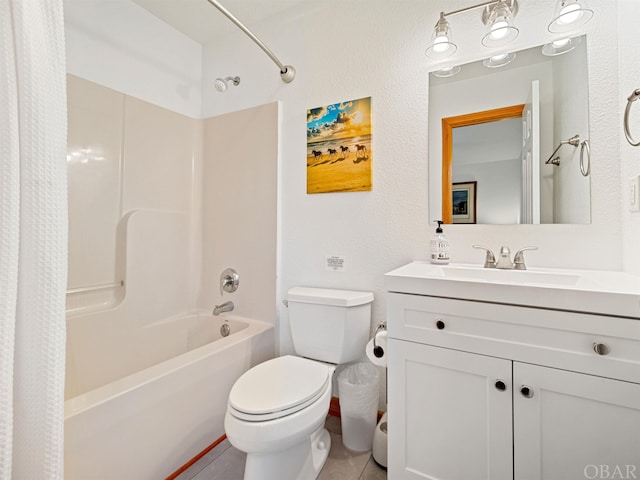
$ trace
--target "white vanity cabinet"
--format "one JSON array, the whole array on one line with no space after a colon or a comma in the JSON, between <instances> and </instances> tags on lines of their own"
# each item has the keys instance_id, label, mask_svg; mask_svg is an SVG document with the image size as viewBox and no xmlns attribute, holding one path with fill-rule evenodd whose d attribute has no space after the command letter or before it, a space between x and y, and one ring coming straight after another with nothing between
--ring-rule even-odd
<instances>
[{"instance_id":1,"label":"white vanity cabinet","mask_svg":"<svg viewBox=\"0 0 640 480\"><path fill-rule=\"evenodd\" d=\"M388 436L388 476L390 480L412 479L490 479L500 480L513 478L512 457L512 432L511 361L394 339L388 339L388 421L390 426ZM492 386L502 378L506 391L501 391Z\"/></svg>"},{"instance_id":2,"label":"white vanity cabinet","mask_svg":"<svg viewBox=\"0 0 640 480\"><path fill-rule=\"evenodd\" d=\"M625 318L401 293L388 293L388 366L389 476L390 480L417 479L460 480L562 480L604 478L640 478L640 319Z\"/></svg>"}]
</instances>

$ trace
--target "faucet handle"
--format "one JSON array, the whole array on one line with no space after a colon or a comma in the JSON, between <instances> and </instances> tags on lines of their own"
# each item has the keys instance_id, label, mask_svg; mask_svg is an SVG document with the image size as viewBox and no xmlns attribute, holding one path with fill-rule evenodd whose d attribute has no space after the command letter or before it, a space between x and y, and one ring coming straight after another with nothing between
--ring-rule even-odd
<instances>
[{"instance_id":1,"label":"faucet handle","mask_svg":"<svg viewBox=\"0 0 640 480\"><path fill-rule=\"evenodd\" d=\"M486 255L485 259L484 268L495 268L496 266L496 260L494 255L492 251L487 247L480 245L472 245L473 248L485 250L486 251Z\"/></svg>"},{"instance_id":2,"label":"faucet handle","mask_svg":"<svg viewBox=\"0 0 640 480\"><path fill-rule=\"evenodd\" d=\"M221 296L225 292L231 293L236 291L239 285L239 275L235 270L231 268L226 268L220 276L220 292Z\"/></svg>"},{"instance_id":3,"label":"faucet handle","mask_svg":"<svg viewBox=\"0 0 640 480\"><path fill-rule=\"evenodd\" d=\"M528 246L522 248L518 250L514 256L513 263L514 269L519 270L526 270L526 266L524 260L524 251L533 250L538 250L538 246Z\"/></svg>"}]
</instances>

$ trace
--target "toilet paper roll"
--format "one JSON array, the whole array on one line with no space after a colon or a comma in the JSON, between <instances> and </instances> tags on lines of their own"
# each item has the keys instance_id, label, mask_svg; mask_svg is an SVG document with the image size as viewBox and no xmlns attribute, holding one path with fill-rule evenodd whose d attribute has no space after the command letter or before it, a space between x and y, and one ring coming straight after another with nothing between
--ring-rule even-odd
<instances>
[{"instance_id":1,"label":"toilet paper roll","mask_svg":"<svg viewBox=\"0 0 640 480\"><path fill-rule=\"evenodd\" d=\"M376 346L379 347L375 352L372 338L367 344L365 350L367 358L374 364L380 366L387 366L387 330L382 330L376 334L375 338L376 342Z\"/></svg>"}]
</instances>

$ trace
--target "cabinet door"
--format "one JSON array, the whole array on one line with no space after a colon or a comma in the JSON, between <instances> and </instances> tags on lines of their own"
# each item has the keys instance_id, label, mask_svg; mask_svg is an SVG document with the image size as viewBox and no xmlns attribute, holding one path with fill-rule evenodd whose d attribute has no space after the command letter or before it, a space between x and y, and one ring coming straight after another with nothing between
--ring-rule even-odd
<instances>
[{"instance_id":1,"label":"cabinet door","mask_svg":"<svg viewBox=\"0 0 640 480\"><path fill-rule=\"evenodd\" d=\"M513 479L512 440L512 361L393 339L388 340L388 413L389 429L388 438L389 478L395 480L421 479L446 480Z\"/></svg>"},{"instance_id":2,"label":"cabinet door","mask_svg":"<svg viewBox=\"0 0 640 480\"><path fill-rule=\"evenodd\" d=\"M640 478L640 385L632 383L533 365L514 362L514 459L516 480L551 480L616 478L620 479ZM524 386L529 387L528 396L523 395L520 390Z\"/></svg>"}]
</instances>

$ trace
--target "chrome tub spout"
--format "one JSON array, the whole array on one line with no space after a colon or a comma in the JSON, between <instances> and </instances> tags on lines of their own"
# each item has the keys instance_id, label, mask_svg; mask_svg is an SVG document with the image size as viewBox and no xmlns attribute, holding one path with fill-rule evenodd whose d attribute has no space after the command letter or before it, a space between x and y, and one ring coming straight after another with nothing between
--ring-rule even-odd
<instances>
[{"instance_id":1,"label":"chrome tub spout","mask_svg":"<svg viewBox=\"0 0 640 480\"><path fill-rule=\"evenodd\" d=\"M214 310L213 308L212 315L217 316L224 312L228 312L233 310L234 309L234 305L232 301L228 301L219 305L215 305Z\"/></svg>"}]
</instances>

